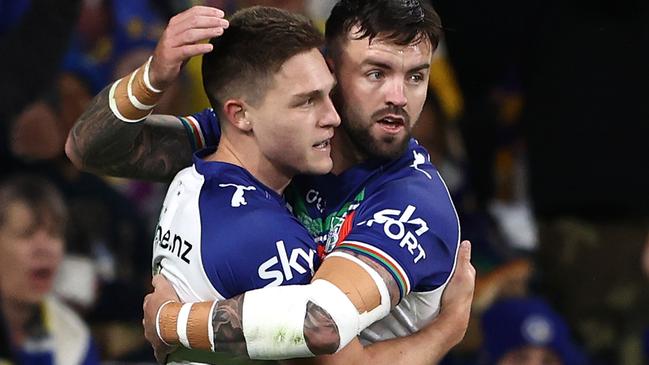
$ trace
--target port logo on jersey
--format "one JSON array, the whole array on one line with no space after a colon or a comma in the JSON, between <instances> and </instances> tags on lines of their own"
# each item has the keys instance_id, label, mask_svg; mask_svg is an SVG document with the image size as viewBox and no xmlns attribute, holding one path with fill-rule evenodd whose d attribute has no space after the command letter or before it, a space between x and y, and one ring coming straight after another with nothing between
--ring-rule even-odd
<instances>
[{"instance_id":1,"label":"port logo on jersey","mask_svg":"<svg viewBox=\"0 0 649 365\"><path fill-rule=\"evenodd\" d=\"M406 248L413 257L414 264L427 257L423 248L418 242L418 238L430 229L427 222L420 218L412 218L417 208L409 204L404 211L393 209L384 209L374 214L372 219L357 224L358 226L365 225L369 227L382 225L384 233L388 238L399 242L400 247Z\"/></svg>"},{"instance_id":2,"label":"port logo on jersey","mask_svg":"<svg viewBox=\"0 0 649 365\"><path fill-rule=\"evenodd\" d=\"M261 279L268 280L274 280L265 286L276 286L280 285L286 281L290 281L294 276L294 271L301 275L307 274L307 269L312 277L314 273L314 262L316 251L311 249L307 252L302 248L294 248L289 254L286 249L284 242L280 240L276 242L277 255L270 258L261 264L258 269L258 274Z\"/></svg>"},{"instance_id":3,"label":"port logo on jersey","mask_svg":"<svg viewBox=\"0 0 649 365\"><path fill-rule=\"evenodd\" d=\"M219 187L224 188L228 187L232 187L236 188L231 200L231 206L236 208L247 205L247 201L245 199L244 195L245 191L253 191L257 189L253 186L245 186L234 184L219 184Z\"/></svg>"}]
</instances>

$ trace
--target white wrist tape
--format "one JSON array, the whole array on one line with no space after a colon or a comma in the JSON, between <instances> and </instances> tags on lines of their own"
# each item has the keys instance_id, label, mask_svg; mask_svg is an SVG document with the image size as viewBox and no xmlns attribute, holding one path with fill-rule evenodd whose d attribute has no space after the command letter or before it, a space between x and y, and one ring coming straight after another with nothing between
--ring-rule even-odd
<instances>
[{"instance_id":1,"label":"white wrist tape","mask_svg":"<svg viewBox=\"0 0 649 365\"><path fill-rule=\"evenodd\" d=\"M132 123L137 123L147 118L151 113L147 114L141 118L135 119L126 118L118 109L117 104L115 97L115 91L117 87L120 82L124 82L124 79L121 79L114 82L109 90L109 106L111 110L117 118L125 122Z\"/></svg>"},{"instance_id":2,"label":"white wrist tape","mask_svg":"<svg viewBox=\"0 0 649 365\"><path fill-rule=\"evenodd\" d=\"M137 71L138 70L136 70L132 72L127 85L127 93L129 100L136 108L140 110L145 111L153 109L156 105L148 105L144 104L138 100L136 96L133 93L132 86L133 88L133 81L135 78Z\"/></svg>"},{"instance_id":3,"label":"white wrist tape","mask_svg":"<svg viewBox=\"0 0 649 365\"><path fill-rule=\"evenodd\" d=\"M211 307L208 318L208 337L210 345L211 351L213 352L215 351L214 336L213 320L212 320L215 308L216 308L218 302L214 301Z\"/></svg>"},{"instance_id":4,"label":"white wrist tape","mask_svg":"<svg viewBox=\"0 0 649 365\"><path fill-rule=\"evenodd\" d=\"M117 118L123 121L131 123L142 121L149 116L162 96L162 91L152 86L149 77L150 65L152 58L150 57L145 65L141 66L130 74L113 83L109 91L109 107Z\"/></svg>"},{"instance_id":5,"label":"white wrist tape","mask_svg":"<svg viewBox=\"0 0 649 365\"><path fill-rule=\"evenodd\" d=\"M180 343L186 348L191 349L191 348L187 334L187 327L189 316L193 303L186 303L182 305L182 306L178 314L177 325L177 332Z\"/></svg>"},{"instance_id":6,"label":"white wrist tape","mask_svg":"<svg viewBox=\"0 0 649 365\"><path fill-rule=\"evenodd\" d=\"M150 56L145 64L144 69L143 79L146 86L149 90L155 93L161 93L164 91L159 89L158 89L153 86L150 81L149 74L150 65L152 60L152 56Z\"/></svg>"},{"instance_id":7,"label":"white wrist tape","mask_svg":"<svg viewBox=\"0 0 649 365\"><path fill-rule=\"evenodd\" d=\"M159 308L156 314L156 333L158 337L165 345L170 346L163 338L160 327L160 316L163 309L167 304L175 302L174 300L169 300L165 302L159 307Z\"/></svg>"},{"instance_id":8,"label":"white wrist tape","mask_svg":"<svg viewBox=\"0 0 649 365\"><path fill-rule=\"evenodd\" d=\"M330 315L337 326L340 339L339 351L359 333L359 313L347 296L336 286L325 280L317 280L310 284L277 287L254 290L246 293L243 305L242 326L250 359L276 360L281 359L315 356L307 346L304 336L304 325L307 303L311 301L323 309Z\"/></svg>"}]
</instances>

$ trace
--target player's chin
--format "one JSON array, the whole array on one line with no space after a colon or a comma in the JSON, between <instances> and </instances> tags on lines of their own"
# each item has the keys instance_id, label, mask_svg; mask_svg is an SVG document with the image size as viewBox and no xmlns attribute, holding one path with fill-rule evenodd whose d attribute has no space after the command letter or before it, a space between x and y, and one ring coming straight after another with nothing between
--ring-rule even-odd
<instances>
[{"instance_id":1,"label":"player's chin","mask_svg":"<svg viewBox=\"0 0 649 365\"><path fill-rule=\"evenodd\" d=\"M329 173L333 167L333 162L330 156L316 156L309 161L308 165L302 173L304 174L317 175L321 175Z\"/></svg>"},{"instance_id":2,"label":"player's chin","mask_svg":"<svg viewBox=\"0 0 649 365\"><path fill-rule=\"evenodd\" d=\"M407 147L410 137L407 133L401 136L383 136L373 139L372 143L369 147L370 156L376 158L392 160L401 156Z\"/></svg>"}]
</instances>

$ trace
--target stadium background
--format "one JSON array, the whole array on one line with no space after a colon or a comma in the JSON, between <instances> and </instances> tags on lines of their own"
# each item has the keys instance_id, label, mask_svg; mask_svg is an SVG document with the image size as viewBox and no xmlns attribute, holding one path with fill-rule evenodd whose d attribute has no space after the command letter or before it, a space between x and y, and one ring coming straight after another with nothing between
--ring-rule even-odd
<instances>
[{"instance_id":1,"label":"stadium background","mask_svg":"<svg viewBox=\"0 0 649 365\"><path fill-rule=\"evenodd\" d=\"M415 132L448 183L460 215L463 239L472 240L478 277L472 321L465 340L444 361L449 364L475 364L483 360L484 334L481 317L500 297L541 297L565 319L576 344L595 364L647 364L649 319L649 149L649 4L642 0L595 1L432 0L445 25L445 39L435 55L427 103ZM3 52L0 82L0 158L2 179L22 171L43 175L55 183L65 196L72 216L67 236L67 254L56 289L89 323L107 364L152 361L140 327L141 299L149 288L151 237L165 189L164 184L93 176L76 170L62 153L67 132L95 94L112 81L145 62L171 15L196 4L214 5L229 12L254 4L272 5L308 14L321 29L334 0L163 0L0 0L0 48ZM200 58L189 61L180 80L167 92L156 112L186 115L208 106L200 82Z\"/></svg>"}]
</instances>

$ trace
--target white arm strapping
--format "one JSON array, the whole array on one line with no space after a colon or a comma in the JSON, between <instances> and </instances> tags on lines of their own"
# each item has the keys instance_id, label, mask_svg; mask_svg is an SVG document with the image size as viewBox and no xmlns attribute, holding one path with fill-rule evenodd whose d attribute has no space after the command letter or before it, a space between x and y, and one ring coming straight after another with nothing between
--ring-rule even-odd
<instances>
[{"instance_id":1,"label":"white arm strapping","mask_svg":"<svg viewBox=\"0 0 649 365\"><path fill-rule=\"evenodd\" d=\"M351 341L358 333L359 315L357 309L345 294L336 286L325 280L317 280L307 285L297 285L258 289L245 293L242 315L243 330L250 359L273 360L314 356L307 346L303 330L307 304L309 300L327 311L337 325L340 338L340 346L338 350Z\"/></svg>"},{"instance_id":2,"label":"white arm strapping","mask_svg":"<svg viewBox=\"0 0 649 365\"><path fill-rule=\"evenodd\" d=\"M242 323L248 351L250 359L273 360L314 356L307 346L304 336L304 324L307 303L311 301L327 312L337 326L340 342L336 352L344 347L366 327L387 315L390 310L390 295L386 284L377 272L364 262L349 254L333 252L329 257L336 256L353 261L367 272L377 286L381 297L380 305L367 312L360 313L344 292L333 284L325 280L316 280L310 284L260 289L246 293L243 305Z\"/></svg>"}]
</instances>

